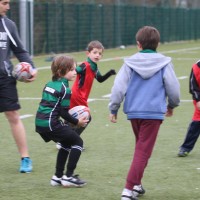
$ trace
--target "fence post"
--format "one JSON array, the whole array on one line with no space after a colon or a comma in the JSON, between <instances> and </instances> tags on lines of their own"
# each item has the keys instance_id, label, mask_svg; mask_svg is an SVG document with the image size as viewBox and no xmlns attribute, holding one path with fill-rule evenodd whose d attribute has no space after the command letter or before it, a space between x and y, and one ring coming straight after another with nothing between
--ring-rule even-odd
<instances>
[{"instance_id":1,"label":"fence post","mask_svg":"<svg viewBox=\"0 0 200 200\"><path fill-rule=\"evenodd\" d=\"M24 46L29 52L32 57L34 53L33 40L33 20L34 22L33 13L33 4L34 0L20 0L19 13L20 32L20 36L22 40Z\"/></svg>"}]
</instances>

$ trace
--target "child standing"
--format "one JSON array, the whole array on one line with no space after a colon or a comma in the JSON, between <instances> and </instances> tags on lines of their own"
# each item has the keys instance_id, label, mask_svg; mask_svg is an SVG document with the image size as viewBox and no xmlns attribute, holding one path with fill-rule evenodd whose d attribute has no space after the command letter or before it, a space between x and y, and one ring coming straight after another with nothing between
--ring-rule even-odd
<instances>
[{"instance_id":1,"label":"child standing","mask_svg":"<svg viewBox=\"0 0 200 200\"><path fill-rule=\"evenodd\" d=\"M194 110L192 121L189 126L186 134L185 139L183 143L180 147L180 149L178 155L180 157L185 157L191 152L195 145L200 133L200 61L199 61L193 65L190 76L190 92L192 95L193 100Z\"/></svg>"},{"instance_id":2,"label":"child standing","mask_svg":"<svg viewBox=\"0 0 200 200\"><path fill-rule=\"evenodd\" d=\"M81 65L76 68L77 73L77 77L72 87L72 95L70 103L70 108L72 108L76 106L83 105L88 107L88 102L87 102L93 83L94 79L101 83L108 79L111 75L115 75L116 74L115 70L112 69L108 71L105 75L101 75L101 74L98 68L97 63L101 59L103 55L104 47L99 41L92 41L88 44L86 53L87 55L87 61L83 62ZM82 127L78 129L75 131L80 135L86 127ZM90 123L91 119L91 117L89 121Z\"/></svg>"},{"instance_id":3,"label":"child standing","mask_svg":"<svg viewBox=\"0 0 200 200\"><path fill-rule=\"evenodd\" d=\"M36 116L35 122L36 128L36 132L38 132L44 140L46 142L52 141L60 143L62 147L58 152L57 156L56 169L55 174L52 178L50 182L52 186L61 185L68 187L80 187L85 186L86 182L78 178L78 176L73 174L82 151L83 142L79 135L69 126L64 123L61 118L75 125L84 126L89 121L83 118L78 119L74 118L68 113L70 101L71 93L69 86L69 81L73 81L76 77L76 64L73 58L66 56L57 56L53 61L51 66L52 76L52 81L48 82L45 86L43 90L42 99L39 106ZM68 158L66 174L64 172L65 165Z\"/></svg>"},{"instance_id":4,"label":"child standing","mask_svg":"<svg viewBox=\"0 0 200 200\"><path fill-rule=\"evenodd\" d=\"M137 196L144 194L145 190L142 186L142 178L149 159L152 153L157 136L159 128L165 116L172 116L174 108L179 105L180 86L175 74L171 60L171 58L156 52L160 39L160 34L156 28L149 26L144 26L136 33L136 40L139 52L124 60L124 63L115 79L109 103L110 117L111 122L116 123L117 121L117 114L121 103L124 99L124 112L127 116L127 119L130 120L133 131L135 135L136 143L133 159L127 176L125 187L122 192L121 200L138 200ZM168 105L166 102L167 99Z\"/></svg>"}]
</instances>

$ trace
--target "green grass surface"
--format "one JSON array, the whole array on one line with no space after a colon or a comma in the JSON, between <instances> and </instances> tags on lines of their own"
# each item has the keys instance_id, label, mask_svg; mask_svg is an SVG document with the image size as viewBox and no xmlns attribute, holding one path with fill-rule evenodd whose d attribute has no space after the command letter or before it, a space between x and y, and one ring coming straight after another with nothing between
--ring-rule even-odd
<instances>
[{"instance_id":1,"label":"green grass surface","mask_svg":"<svg viewBox=\"0 0 200 200\"><path fill-rule=\"evenodd\" d=\"M15 144L11 135L9 126L3 114L0 115L1 138L0 153L0 158L1 162L0 167L0 199L5 200L64 200L115 200L120 199L121 192L124 186L126 177L130 164L135 143L130 124L120 108L117 125L109 122L108 117L109 113L108 106L109 99L103 96L109 94L114 80L114 76L101 84L95 81L91 93L90 98L96 100L89 103L93 119L91 123L85 131L82 136L84 140L86 149L83 153L77 167L76 172L84 179L88 182L86 187L78 189L65 189L61 187L51 187L49 183L51 177L54 173L57 150L53 142L45 143L34 130L34 116L23 119L26 128L30 154L33 161L33 172L29 174L22 174L18 173L19 162L20 158ZM178 149L183 140L193 113L193 107L190 101L181 101L180 107L175 110L173 117L167 118L162 124L154 151L144 175L143 184L146 190L146 194L139 199L150 200L181 200L186 199L195 200L200 199L200 166L200 145L198 141L194 149L188 157L184 158L177 157ZM189 77L192 64L199 59L200 48L195 49L200 46L200 41L188 42L161 44L157 50L172 58L177 77L183 77L179 80L181 85L181 100L191 100L190 94L188 93ZM42 89L45 83L51 79L51 74L50 69L39 70L37 81L30 84L18 83L21 107L20 114L24 115L28 114L35 115L41 96ZM98 65L102 74L113 67L117 72L123 62L120 58L125 56L129 56L137 51L136 46L129 47L124 50L115 49L105 50L103 59ZM48 55L34 58L37 68L42 69L52 63L44 61ZM79 63L85 59L85 52L71 53ZM103 60L113 58L108 61Z\"/></svg>"}]
</instances>

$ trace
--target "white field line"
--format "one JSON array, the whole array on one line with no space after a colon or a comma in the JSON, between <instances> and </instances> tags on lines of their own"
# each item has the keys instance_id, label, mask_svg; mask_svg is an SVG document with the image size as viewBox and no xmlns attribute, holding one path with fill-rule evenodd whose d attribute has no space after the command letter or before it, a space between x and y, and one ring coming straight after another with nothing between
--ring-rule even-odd
<instances>
[{"instance_id":1,"label":"white field line","mask_svg":"<svg viewBox=\"0 0 200 200\"><path fill-rule=\"evenodd\" d=\"M200 47L194 47L192 48L188 48L173 50L160 52L164 54L171 53L179 53L183 52L187 51L186 52L195 50L199 50L200 48ZM116 57L104 59L100 60L100 62L103 62L117 60L121 60L127 57L128 56L125 56L121 57ZM45 66L43 67L39 67L36 69L41 70L50 69L50 66ZM191 58L176 58L176 60L194 60ZM79 62L78 64L80 64Z\"/></svg>"},{"instance_id":2,"label":"white field line","mask_svg":"<svg viewBox=\"0 0 200 200\"><path fill-rule=\"evenodd\" d=\"M183 77L178 77L179 80L186 79L189 77L187 76L181 76Z\"/></svg>"},{"instance_id":3,"label":"white field line","mask_svg":"<svg viewBox=\"0 0 200 200\"><path fill-rule=\"evenodd\" d=\"M103 98L90 98L89 97L88 102L101 101L109 101L110 94L108 94L103 96L101 97ZM22 115L21 114L20 119L24 119L35 116L32 114L24 114L26 115ZM21 100L38 100L42 98L31 98L27 97L25 98L18 98ZM192 100L181 100L181 102L187 103L188 102L192 102Z\"/></svg>"},{"instance_id":4,"label":"white field line","mask_svg":"<svg viewBox=\"0 0 200 200\"><path fill-rule=\"evenodd\" d=\"M31 114L24 114L26 115L22 115L21 114L20 119L30 118L29 117L35 116Z\"/></svg>"},{"instance_id":5,"label":"white field line","mask_svg":"<svg viewBox=\"0 0 200 200\"><path fill-rule=\"evenodd\" d=\"M189 48L174 50L166 51L160 53L166 54L169 53L178 53L187 51L188 53L188 51L199 50L200 48L200 47L192 47L194 48ZM88 99L88 102L109 100L110 94L106 95L104 95L103 98L98 99L96 98ZM102 62L117 60L121 60L127 57L128 56L124 56L122 57L118 57L103 59L99 62ZM28 97L24 98L18 98L21 100L39 100L42 98L31 98ZM50 69L50 66L46 66L42 67L38 67L37 69L40 70ZM27 115L23 115L19 117L22 119L29 117L31 117L34 115L28 114ZM194 59L188 58L176 58L176 60L192 60ZM185 79L189 77L186 76L182 76L182 77L177 78L179 79ZM192 100L181 100L181 102L192 102Z\"/></svg>"},{"instance_id":6,"label":"white field line","mask_svg":"<svg viewBox=\"0 0 200 200\"><path fill-rule=\"evenodd\" d=\"M102 98L90 98L89 97L88 102L99 101L108 101L110 97L110 94L109 94L102 96ZM39 100L42 99L37 97L35 98L31 98L28 97L24 98L19 98L19 100ZM191 102L194 100L181 100L181 102Z\"/></svg>"},{"instance_id":7,"label":"white field line","mask_svg":"<svg viewBox=\"0 0 200 200\"><path fill-rule=\"evenodd\" d=\"M40 100L42 98L36 97L35 98L29 97L21 97L23 98L19 98L19 100Z\"/></svg>"}]
</instances>

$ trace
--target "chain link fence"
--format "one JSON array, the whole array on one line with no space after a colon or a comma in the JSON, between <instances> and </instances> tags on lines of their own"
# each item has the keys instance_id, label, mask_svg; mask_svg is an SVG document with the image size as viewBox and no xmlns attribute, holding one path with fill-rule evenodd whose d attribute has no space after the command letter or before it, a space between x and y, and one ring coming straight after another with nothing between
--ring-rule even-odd
<instances>
[{"instance_id":1,"label":"chain link fence","mask_svg":"<svg viewBox=\"0 0 200 200\"><path fill-rule=\"evenodd\" d=\"M130 4L116 5L92 4L52 3L34 2L34 55L54 53L72 52L85 50L86 44L92 40L98 40L102 42L106 48L113 48L122 45L130 45L135 44L135 34L139 28L145 25L155 26L161 32L161 43L166 42L186 40L193 40L200 39L200 26L197 25L197 21L200 17L200 9L171 8L169 7L157 7L135 6ZM11 1L11 9L8 14L11 19L13 20L19 25L19 1Z\"/></svg>"}]
</instances>

